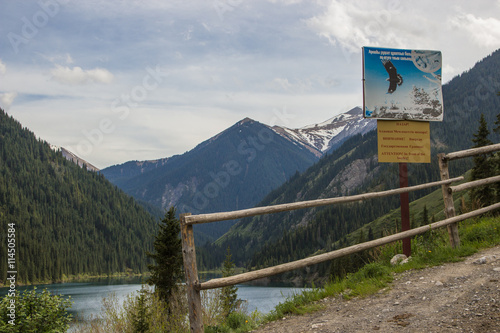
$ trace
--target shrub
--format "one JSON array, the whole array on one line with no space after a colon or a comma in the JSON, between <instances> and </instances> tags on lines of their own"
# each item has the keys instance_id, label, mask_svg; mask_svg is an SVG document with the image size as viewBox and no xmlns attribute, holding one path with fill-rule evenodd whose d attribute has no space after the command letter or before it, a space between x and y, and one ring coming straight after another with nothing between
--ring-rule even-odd
<instances>
[{"instance_id":1,"label":"shrub","mask_svg":"<svg viewBox=\"0 0 500 333\"><path fill-rule=\"evenodd\" d=\"M73 302L69 299L65 299L59 295L54 295L45 289L41 292L36 292L36 287L29 291L25 290L22 294L18 292L12 297L7 295L0 301L0 332L9 332L66 332L72 317L67 311L71 306ZM9 307L13 299L15 302L15 312L11 313Z\"/></svg>"},{"instance_id":2,"label":"shrub","mask_svg":"<svg viewBox=\"0 0 500 333\"><path fill-rule=\"evenodd\" d=\"M148 286L143 285L141 291L129 295L121 305L115 294L103 299L102 315L98 318L92 321L87 321L79 326L77 332L94 333L120 332L125 333L148 332L189 332L189 327L187 319L187 310L185 294L185 290L181 287L177 288L170 298L168 304L162 301L156 293L152 292Z\"/></svg>"},{"instance_id":3,"label":"shrub","mask_svg":"<svg viewBox=\"0 0 500 333\"><path fill-rule=\"evenodd\" d=\"M244 327L246 323L244 322L248 322L247 318L248 318L245 314L238 312L231 312L226 319L227 326L232 329L237 329L241 327Z\"/></svg>"}]
</instances>

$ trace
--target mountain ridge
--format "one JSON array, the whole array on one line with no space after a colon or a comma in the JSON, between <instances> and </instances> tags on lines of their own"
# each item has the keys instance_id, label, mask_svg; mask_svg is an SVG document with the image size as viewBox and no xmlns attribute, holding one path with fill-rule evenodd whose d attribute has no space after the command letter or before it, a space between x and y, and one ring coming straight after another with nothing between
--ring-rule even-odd
<instances>
[{"instance_id":1,"label":"mountain ridge","mask_svg":"<svg viewBox=\"0 0 500 333\"><path fill-rule=\"evenodd\" d=\"M153 165L149 162L129 162L104 169L100 172L116 185L137 199L150 203L162 209L175 205L178 213L189 212L195 214L248 208L252 207L271 190L280 185L297 172L303 171L318 160L316 156L302 146L293 143L274 132L270 127L248 118L246 118L199 144L191 150L183 154L164 159L161 165ZM198 226L195 230L206 233L211 237L218 238L232 222L228 221L214 226ZM150 169L141 173L145 165Z\"/></svg>"},{"instance_id":2,"label":"mountain ridge","mask_svg":"<svg viewBox=\"0 0 500 333\"><path fill-rule=\"evenodd\" d=\"M63 147L56 146L51 144L50 146L53 150L57 152L61 152L64 157L68 160L83 168L84 166L88 171L92 171L97 172L101 170L87 161L82 158L78 156L74 153Z\"/></svg>"},{"instance_id":3,"label":"mountain ridge","mask_svg":"<svg viewBox=\"0 0 500 333\"><path fill-rule=\"evenodd\" d=\"M271 127L247 117L197 145L191 150L183 154L153 161L131 161L100 170L107 179L137 199L154 205L162 209L167 209L171 206L177 207L178 213L188 212L194 214L250 208L256 204L270 191L282 184L297 172L301 172L319 160L333 145L359 133L363 133L372 126L373 121L364 121L360 108L354 108L346 113L333 117L322 123L296 130L302 137L290 134L292 130L277 126ZM225 228L221 222L220 232L207 231L217 239ZM323 151L310 143L321 141ZM214 229L206 226L198 226L198 230ZM335 140L339 133L343 136ZM228 227L232 222L224 222Z\"/></svg>"}]
</instances>

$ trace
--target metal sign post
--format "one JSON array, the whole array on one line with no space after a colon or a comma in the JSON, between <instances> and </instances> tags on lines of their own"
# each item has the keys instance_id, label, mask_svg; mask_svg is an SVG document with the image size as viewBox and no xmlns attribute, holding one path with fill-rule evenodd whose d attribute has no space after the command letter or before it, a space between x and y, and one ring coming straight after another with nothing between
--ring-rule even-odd
<instances>
[{"instance_id":1,"label":"metal sign post","mask_svg":"<svg viewBox=\"0 0 500 333\"><path fill-rule=\"evenodd\" d=\"M401 216L401 220L402 232L410 230L409 203L409 193L405 192L400 194ZM400 188L408 187L408 180L407 163L399 163L399 178ZM408 258L411 254L411 238L403 238L403 252Z\"/></svg>"}]
</instances>

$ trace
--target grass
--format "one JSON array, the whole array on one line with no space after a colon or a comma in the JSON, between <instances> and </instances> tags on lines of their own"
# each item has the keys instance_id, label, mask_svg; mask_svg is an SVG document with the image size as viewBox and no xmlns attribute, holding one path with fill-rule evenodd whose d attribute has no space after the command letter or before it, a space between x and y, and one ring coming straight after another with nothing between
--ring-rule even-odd
<instances>
[{"instance_id":1,"label":"grass","mask_svg":"<svg viewBox=\"0 0 500 333\"><path fill-rule=\"evenodd\" d=\"M342 296L345 300L354 297L365 297L377 293L382 289L388 287L393 280L394 275L408 270L425 268L452 262L460 261L482 249L492 247L500 244L500 217L485 217L478 219L472 219L462 222L459 227L461 246L454 249L449 246L447 230L445 228L428 232L412 239L412 259L405 265L391 266L389 262L393 255L401 252L401 242L386 245L381 248L376 261L368 264L355 273L349 274L344 278L328 282L321 288L314 288L289 297L263 318L262 323L278 320L288 315L300 315L320 310L324 308L319 301L324 298Z\"/></svg>"}]
</instances>

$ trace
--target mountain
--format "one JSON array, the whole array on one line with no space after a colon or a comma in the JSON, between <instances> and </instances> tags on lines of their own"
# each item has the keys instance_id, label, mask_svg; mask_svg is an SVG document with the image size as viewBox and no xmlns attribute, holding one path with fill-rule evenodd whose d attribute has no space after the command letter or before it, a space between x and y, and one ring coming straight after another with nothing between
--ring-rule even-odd
<instances>
[{"instance_id":1,"label":"mountain","mask_svg":"<svg viewBox=\"0 0 500 333\"><path fill-rule=\"evenodd\" d=\"M97 172L91 172L64 158L62 150L54 151L47 142L37 139L34 134L0 109L0 223L3 231L10 225L15 231L16 256L15 268L7 267L7 260L0 260L0 280L5 282L7 271L14 270L18 272L17 281L21 283L38 283L59 281L67 277L86 274L93 275L110 274L120 272L133 272L138 273L147 271L147 262L146 251L152 251L154 235L157 229L157 221L129 196L112 184ZM7 232L0 232L0 240L1 244L7 244ZM0 257L7 258L7 246L0 246Z\"/></svg>"},{"instance_id":2,"label":"mountain","mask_svg":"<svg viewBox=\"0 0 500 333\"><path fill-rule=\"evenodd\" d=\"M326 153L335 150L348 138L358 134L364 134L376 128L376 121L364 118L361 107L355 107L349 111L331 118L321 123L310 125L296 129L290 129L285 127L275 126L272 128L283 136L308 148L320 157Z\"/></svg>"},{"instance_id":3,"label":"mountain","mask_svg":"<svg viewBox=\"0 0 500 333\"><path fill-rule=\"evenodd\" d=\"M395 196L382 199L344 205L338 205L312 209L307 209L242 219L212 245L206 245L211 257L202 259L205 265L218 266L223 260L224 251L230 245L235 264L251 268L263 267L308 256L319 251L326 251L346 242L345 236L399 206L399 198ZM500 111L500 97L496 95L500 88L500 49L477 63L474 67L443 86L444 121L431 123L431 164L408 164L410 186L440 179L436 156L438 152L449 152L471 148L473 135L477 130L481 113L485 115L491 132L490 138L493 142L500 142L500 136L491 131ZM377 163L377 141L376 130L363 135L359 134L346 140L339 148L321 158L317 163L268 194L257 206L262 206L384 190L398 187L398 168L396 163ZM469 159L453 161L450 165L450 175L457 176L464 173L473 165ZM430 193L431 189L410 193L410 199L414 200Z\"/></svg>"},{"instance_id":4,"label":"mountain","mask_svg":"<svg viewBox=\"0 0 500 333\"><path fill-rule=\"evenodd\" d=\"M101 171L106 178L137 199L165 209L173 205L177 207L179 212L204 213L249 208L254 206L269 192L282 184L297 172L301 172L353 135L363 134L375 128L376 121L363 119L361 108L357 107L349 111L321 123L294 129L277 126L270 127L248 118L243 120L199 145L187 153L153 161L132 161L109 167ZM214 226L197 226L195 230L208 234L210 238L217 238L225 232L233 222L221 222Z\"/></svg>"},{"instance_id":5,"label":"mountain","mask_svg":"<svg viewBox=\"0 0 500 333\"><path fill-rule=\"evenodd\" d=\"M130 161L122 164L109 167L102 170L102 172L109 181L122 188L127 187L127 183L132 179L143 174L161 167L167 163L167 161L177 158L179 156L175 156L171 158L165 158L156 160L144 161Z\"/></svg>"},{"instance_id":6,"label":"mountain","mask_svg":"<svg viewBox=\"0 0 500 333\"><path fill-rule=\"evenodd\" d=\"M85 167L88 171L92 171L97 172L100 170L98 168L94 166L90 163L68 150L63 147L59 147L54 145L50 145L50 146L54 151L58 152L60 151L63 156L68 160L71 161L81 167Z\"/></svg>"},{"instance_id":7,"label":"mountain","mask_svg":"<svg viewBox=\"0 0 500 333\"><path fill-rule=\"evenodd\" d=\"M280 185L297 172L302 172L318 160L317 156L303 145L299 145L280 135L268 126L248 118L246 118L185 153L156 161L147 161L143 162L133 161L100 170L103 175L126 192L138 199L165 209L171 206L176 206L179 212L203 213L232 210L253 207L269 192ZM233 222L227 221L212 225L204 225L196 226L195 230L206 234L213 238L219 238Z\"/></svg>"}]
</instances>

